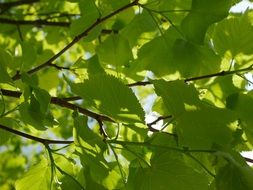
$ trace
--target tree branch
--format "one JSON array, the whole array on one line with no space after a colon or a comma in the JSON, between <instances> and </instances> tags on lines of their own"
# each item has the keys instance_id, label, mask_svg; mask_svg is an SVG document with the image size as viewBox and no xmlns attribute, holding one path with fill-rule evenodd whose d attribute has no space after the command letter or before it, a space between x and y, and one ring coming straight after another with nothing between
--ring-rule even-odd
<instances>
[{"instance_id":1,"label":"tree branch","mask_svg":"<svg viewBox=\"0 0 253 190\"><path fill-rule=\"evenodd\" d=\"M245 157L243 158L247 161L245 162L253 163L253 159Z\"/></svg>"},{"instance_id":2,"label":"tree branch","mask_svg":"<svg viewBox=\"0 0 253 190\"><path fill-rule=\"evenodd\" d=\"M199 76L197 77L193 77L185 79L183 80L186 82L201 80L210 78L214 77L221 76L231 75L243 72L248 72L253 70L253 65L250 66L246 68L230 71L223 71L211 74ZM140 81L133 83L126 85L130 87L138 86L142 86L151 85L152 83L148 81ZM179 78L178 80L180 80Z\"/></svg>"},{"instance_id":3,"label":"tree branch","mask_svg":"<svg viewBox=\"0 0 253 190\"><path fill-rule=\"evenodd\" d=\"M0 3L0 9L7 9L18 6L26 4L31 4L41 1L39 0L17 0L19 1L6 2Z\"/></svg>"},{"instance_id":4,"label":"tree branch","mask_svg":"<svg viewBox=\"0 0 253 190\"><path fill-rule=\"evenodd\" d=\"M97 120L97 121L99 120L104 121L115 122L114 120L106 116L98 114L94 112L88 110L84 108L78 106L74 104L70 103L63 99L56 97L51 97L51 104L53 104L66 108L76 111L76 110L85 115L93 118ZM1 89L2 94L5 96L14 97L14 98L18 98L20 97L22 93L17 91L13 91L9 90Z\"/></svg>"},{"instance_id":5,"label":"tree branch","mask_svg":"<svg viewBox=\"0 0 253 190\"><path fill-rule=\"evenodd\" d=\"M56 54L53 56L48 60L42 64L32 69L27 72L28 74L32 74L48 66L53 63L53 62L75 44L88 35L90 31L92 31L95 27L99 25L105 21L110 18L127 9L136 5L138 5L138 0L134 0L134 1L122 7L107 15L101 18L99 18L84 31L75 37L72 41ZM20 79L21 75L18 73L12 77L13 80L17 80Z\"/></svg>"},{"instance_id":6,"label":"tree branch","mask_svg":"<svg viewBox=\"0 0 253 190\"><path fill-rule=\"evenodd\" d=\"M22 132L0 124L0 129L7 131L11 133L28 139L39 142L45 145L48 144L70 144L74 142L72 141L58 140L54 140L46 139L38 137Z\"/></svg>"},{"instance_id":7,"label":"tree branch","mask_svg":"<svg viewBox=\"0 0 253 190\"><path fill-rule=\"evenodd\" d=\"M69 27L71 23L69 22L58 22L43 20L15 20L7 18L0 18L0 23L6 24L23 25L31 25L40 26L44 25L49 26L54 26Z\"/></svg>"}]
</instances>

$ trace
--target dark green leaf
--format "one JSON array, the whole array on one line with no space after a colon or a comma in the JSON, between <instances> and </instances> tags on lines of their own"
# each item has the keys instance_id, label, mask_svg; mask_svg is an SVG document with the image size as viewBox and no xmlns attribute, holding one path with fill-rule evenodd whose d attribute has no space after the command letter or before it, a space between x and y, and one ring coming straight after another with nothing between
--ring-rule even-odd
<instances>
[{"instance_id":1,"label":"dark green leaf","mask_svg":"<svg viewBox=\"0 0 253 190\"><path fill-rule=\"evenodd\" d=\"M193 0L192 3L192 7L190 13L186 16L182 22L181 26L184 33L187 39L193 42L200 44L202 44L204 40L205 34L207 30L210 25L221 20L226 17L231 6L232 2L231 0L222 0L224 1L216 0L211 1L207 0Z\"/></svg>"},{"instance_id":2,"label":"dark green leaf","mask_svg":"<svg viewBox=\"0 0 253 190\"><path fill-rule=\"evenodd\" d=\"M197 172L192 168L186 165L183 160L178 158L178 154L168 152L164 152L159 155L154 156L151 161L151 167L146 169L139 168L135 169L136 168L131 168L129 176L129 185L128 189L140 189L140 190L153 189L168 190L166 189L175 190L183 190L187 189L198 190L205 190L209 189L208 185L208 181L205 175Z\"/></svg>"},{"instance_id":3,"label":"dark green leaf","mask_svg":"<svg viewBox=\"0 0 253 190\"><path fill-rule=\"evenodd\" d=\"M7 66L11 65L12 63L12 58L10 54L6 52L2 49L0 47L0 83L10 83L12 82L11 78L8 73L7 70Z\"/></svg>"},{"instance_id":4,"label":"dark green leaf","mask_svg":"<svg viewBox=\"0 0 253 190\"><path fill-rule=\"evenodd\" d=\"M129 66L129 62L133 59L132 52L128 42L127 39L118 34L114 34L109 37L102 43L98 46L96 51L98 55L99 59L102 64L108 64L113 66L114 68L115 66L116 71L121 70L122 67L126 67Z\"/></svg>"}]
</instances>

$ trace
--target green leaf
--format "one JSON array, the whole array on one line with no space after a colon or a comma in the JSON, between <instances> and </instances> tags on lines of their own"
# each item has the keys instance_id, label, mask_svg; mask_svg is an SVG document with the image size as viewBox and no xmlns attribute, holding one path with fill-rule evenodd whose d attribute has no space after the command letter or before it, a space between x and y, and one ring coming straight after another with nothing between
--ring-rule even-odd
<instances>
[{"instance_id":1,"label":"green leaf","mask_svg":"<svg viewBox=\"0 0 253 190\"><path fill-rule=\"evenodd\" d=\"M253 26L251 25L250 20L246 13L245 14L239 17L233 17L222 21L215 26L214 31L212 35L214 46L217 52L221 54L222 55L226 53L226 52L230 52L232 56L233 57L234 57L240 53L248 54L252 54L253 48L253 38L252 34L253 30Z\"/></svg>"},{"instance_id":2,"label":"green leaf","mask_svg":"<svg viewBox=\"0 0 253 190\"><path fill-rule=\"evenodd\" d=\"M247 137L251 144L253 144L253 128L252 130L253 121L252 114L251 114L253 110L253 100L252 96L249 95L251 94L242 94L236 93L229 96L228 95L227 102L227 108L228 108L235 111L237 115L240 122L240 126L242 127L245 132Z\"/></svg>"},{"instance_id":3,"label":"green leaf","mask_svg":"<svg viewBox=\"0 0 253 190\"><path fill-rule=\"evenodd\" d=\"M28 42L23 42L21 43L22 51L22 62L21 71L26 71L30 69L36 62L35 63L37 55L37 54L33 44Z\"/></svg>"},{"instance_id":4,"label":"green leaf","mask_svg":"<svg viewBox=\"0 0 253 190\"><path fill-rule=\"evenodd\" d=\"M175 69L176 68L172 68L172 50L175 40L180 37L176 30L174 29L168 29L164 35L160 37L155 38L141 47L141 48L138 52L137 66L136 66L138 70L150 70L156 74L158 76L162 76L168 74L174 73Z\"/></svg>"},{"instance_id":5,"label":"green leaf","mask_svg":"<svg viewBox=\"0 0 253 190\"><path fill-rule=\"evenodd\" d=\"M82 97L86 101L92 105L103 114L107 115L119 121L134 122L144 122L144 114L143 110L133 92L119 80L113 76L100 74L101 75L96 75L92 76L87 80L83 81L85 83L71 84L71 90L76 94Z\"/></svg>"},{"instance_id":6,"label":"green leaf","mask_svg":"<svg viewBox=\"0 0 253 190\"><path fill-rule=\"evenodd\" d=\"M169 19L175 26L179 25L188 12L189 11L179 11L182 10L190 10L191 8L191 6L192 0L174 0L170 1L166 0L160 0L159 3L148 3L144 6L152 10L154 10L158 12L161 12L163 16ZM172 10L174 11L171 11Z\"/></svg>"},{"instance_id":7,"label":"green leaf","mask_svg":"<svg viewBox=\"0 0 253 190\"><path fill-rule=\"evenodd\" d=\"M2 117L2 116L5 112L5 101L3 96L0 92L0 117Z\"/></svg>"},{"instance_id":8,"label":"green leaf","mask_svg":"<svg viewBox=\"0 0 253 190\"><path fill-rule=\"evenodd\" d=\"M75 36L83 32L92 24L99 18L99 13L94 0L90 0L79 1L79 7L81 11L82 15L81 17L73 21L71 25L71 29L70 32L72 36ZM96 27L95 31L96 35L95 36L94 38L98 35L100 31L100 27ZM98 31L96 31L97 30L98 28Z\"/></svg>"},{"instance_id":9,"label":"green leaf","mask_svg":"<svg viewBox=\"0 0 253 190\"><path fill-rule=\"evenodd\" d=\"M29 189L38 190L50 190L51 182L51 169L50 165L46 159L44 157L39 163L31 167L26 174L16 181L15 186L17 190L25 190Z\"/></svg>"},{"instance_id":10,"label":"green leaf","mask_svg":"<svg viewBox=\"0 0 253 190\"><path fill-rule=\"evenodd\" d=\"M105 149L105 145L100 136L99 136L90 129L87 124L87 117L79 116L74 119L74 124L73 133L75 144L84 148L92 149L97 152L100 153L101 151Z\"/></svg>"},{"instance_id":11,"label":"green leaf","mask_svg":"<svg viewBox=\"0 0 253 190\"><path fill-rule=\"evenodd\" d=\"M137 14L128 25L125 26L122 30L121 35L125 37L124 38L128 39L129 43L131 47L141 42L142 41L138 38L143 34L146 33L150 33L156 30L157 25L156 24L150 15L147 11L143 10L144 11L140 14ZM151 36L153 36L152 34Z\"/></svg>"},{"instance_id":12,"label":"green leaf","mask_svg":"<svg viewBox=\"0 0 253 190\"><path fill-rule=\"evenodd\" d=\"M137 70L151 70L158 77L179 72L182 77L199 76L206 74L217 72L220 70L221 61L219 56L215 54L215 52L207 46L194 44L188 41L182 40L180 35L174 28L170 28L160 37L155 38L149 42L142 46L138 53L138 58L136 64Z\"/></svg>"},{"instance_id":13,"label":"green leaf","mask_svg":"<svg viewBox=\"0 0 253 190\"><path fill-rule=\"evenodd\" d=\"M136 168L131 168L129 176L129 185L128 189L138 189L142 190L151 189L155 189L168 190L166 189L175 190L183 190L188 189L201 190L205 190L209 189L208 185L208 181L206 176L202 174L197 172L192 168L186 165L182 159L179 159L179 155L175 153L164 152L154 156L151 161L151 167L144 169L140 168L134 169Z\"/></svg>"},{"instance_id":14,"label":"green leaf","mask_svg":"<svg viewBox=\"0 0 253 190\"><path fill-rule=\"evenodd\" d=\"M0 83L12 83L12 80L7 71L7 66L11 65L12 63L12 58L10 54L6 52L2 49L0 47Z\"/></svg>"},{"instance_id":15,"label":"green leaf","mask_svg":"<svg viewBox=\"0 0 253 190\"><path fill-rule=\"evenodd\" d=\"M47 91L39 88L35 88L37 89L33 89L34 94L40 105L40 109L41 113L42 113L46 114L48 111L49 106L51 99L51 97Z\"/></svg>"},{"instance_id":16,"label":"green leaf","mask_svg":"<svg viewBox=\"0 0 253 190\"><path fill-rule=\"evenodd\" d=\"M253 170L246 164L245 160L241 157L241 159L245 162L238 162L238 159L232 155L226 153L223 155L227 156L228 163L224 166L220 168L219 167L215 181L217 190L229 189L232 190L238 190L253 189L253 184L252 180L253 174Z\"/></svg>"},{"instance_id":17,"label":"green leaf","mask_svg":"<svg viewBox=\"0 0 253 190\"><path fill-rule=\"evenodd\" d=\"M224 109L210 108L206 107L199 110L186 112L178 118L178 123L176 127L176 131L178 132L180 145L182 146L199 149L211 149L213 145L229 146L232 142L232 132L230 128L229 129L229 124L236 120L235 115L230 110ZM219 118L222 116L222 119Z\"/></svg>"},{"instance_id":18,"label":"green leaf","mask_svg":"<svg viewBox=\"0 0 253 190\"><path fill-rule=\"evenodd\" d=\"M180 115L184 112L189 108L192 107L192 109L197 109L199 108L201 104L199 99L197 90L195 89L193 85L188 85L183 81L178 81L168 82L164 80L153 80L152 82L154 85L156 94L162 97L164 103L168 111L172 114L176 116Z\"/></svg>"},{"instance_id":19,"label":"green leaf","mask_svg":"<svg viewBox=\"0 0 253 190\"><path fill-rule=\"evenodd\" d=\"M96 51L100 61L103 64L107 64L111 65L116 68L116 71L121 70L122 67L127 67L129 66L129 62L133 59L132 52L132 51L127 40L127 38L125 38L118 34L114 34L112 35L111 35L103 42L97 47Z\"/></svg>"},{"instance_id":20,"label":"green leaf","mask_svg":"<svg viewBox=\"0 0 253 190\"><path fill-rule=\"evenodd\" d=\"M204 40L206 31L210 25L223 19L227 16L230 8L232 4L232 0L222 0L224 1L216 0L211 1L207 0L193 0L192 3L192 7L190 12L184 19L181 24L181 27L187 39L193 42L200 44L202 44Z\"/></svg>"},{"instance_id":21,"label":"green leaf","mask_svg":"<svg viewBox=\"0 0 253 190\"><path fill-rule=\"evenodd\" d=\"M106 147L105 143L103 142L101 137L100 137L91 130L87 125L87 118L79 116L80 117L75 118L75 125L73 133L74 133L75 142L80 148L76 148L76 154L80 157L82 165L90 171L90 175L95 182L99 184L104 185L104 187L111 189L115 189L120 178L120 175L108 165L103 155L103 152Z\"/></svg>"},{"instance_id":22,"label":"green leaf","mask_svg":"<svg viewBox=\"0 0 253 190\"><path fill-rule=\"evenodd\" d=\"M61 188L64 189L70 189L77 190L84 189L83 184L85 183L84 179L85 180L83 175L80 177L82 177L82 181L80 183L79 180L77 178L78 167L76 167L76 163L75 163L74 159L71 158L66 156L67 155L60 155L55 154L54 157L54 161L57 166L57 169L61 171L58 172L61 174L57 174L58 180L59 178Z\"/></svg>"},{"instance_id":23,"label":"green leaf","mask_svg":"<svg viewBox=\"0 0 253 190\"><path fill-rule=\"evenodd\" d=\"M87 68L89 76L95 75L98 74L105 74L105 72L103 68L100 64L98 58L98 56L96 55L94 56L88 60L87 61L88 65Z\"/></svg>"},{"instance_id":24,"label":"green leaf","mask_svg":"<svg viewBox=\"0 0 253 190\"><path fill-rule=\"evenodd\" d=\"M22 73L21 76L21 78L22 82L33 88L38 88L38 79L37 75L31 75L31 76L26 73Z\"/></svg>"},{"instance_id":25,"label":"green leaf","mask_svg":"<svg viewBox=\"0 0 253 190\"><path fill-rule=\"evenodd\" d=\"M58 71L48 70L47 71L42 74L44 75L40 75L39 78L39 84L40 88L47 90L48 92L52 89L56 88L58 86L60 79L59 81L58 75Z\"/></svg>"},{"instance_id":26,"label":"green leaf","mask_svg":"<svg viewBox=\"0 0 253 190\"><path fill-rule=\"evenodd\" d=\"M183 77L199 76L217 72L220 71L220 67L221 61L220 56L216 55L214 51L208 47L204 45L200 46L184 40L179 39L175 41L172 51L173 53L173 58L172 60L171 67L180 72Z\"/></svg>"},{"instance_id":27,"label":"green leaf","mask_svg":"<svg viewBox=\"0 0 253 190\"><path fill-rule=\"evenodd\" d=\"M16 121L11 118L3 117L1 118L0 119L0 124L7 127L12 128L15 126L16 126ZM0 145L4 145L10 138L11 137L11 133L0 128Z\"/></svg>"},{"instance_id":28,"label":"green leaf","mask_svg":"<svg viewBox=\"0 0 253 190\"><path fill-rule=\"evenodd\" d=\"M166 107L169 112L174 116L176 121L177 121L176 130L179 136L179 143L183 146L194 148L211 148L213 144L227 145L231 143L232 139L232 133L229 128L229 124L237 119L235 115L230 111L226 109L222 109L214 108L208 106L200 100L198 96L198 92L193 85L188 85L182 81L167 82L163 80L151 81L154 85L156 93L161 96ZM221 121L220 117L221 114L223 116Z\"/></svg>"},{"instance_id":29,"label":"green leaf","mask_svg":"<svg viewBox=\"0 0 253 190\"><path fill-rule=\"evenodd\" d=\"M33 95L31 98L31 103L25 103L25 102L20 105L19 110L21 116L21 120L26 123L31 125L35 128L39 130L45 130L46 128L43 121L45 116L39 111L37 110L40 110L40 106L37 100L36 100Z\"/></svg>"},{"instance_id":30,"label":"green leaf","mask_svg":"<svg viewBox=\"0 0 253 190\"><path fill-rule=\"evenodd\" d=\"M225 107L227 97L231 95L232 94L242 91L243 90L238 88L233 84L232 77L233 76L222 76L224 77L219 77L214 80L211 84L207 84L205 88L207 89L207 91L204 95L203 97L214 104L221 107Z\"/></svg>"}]
</instances>

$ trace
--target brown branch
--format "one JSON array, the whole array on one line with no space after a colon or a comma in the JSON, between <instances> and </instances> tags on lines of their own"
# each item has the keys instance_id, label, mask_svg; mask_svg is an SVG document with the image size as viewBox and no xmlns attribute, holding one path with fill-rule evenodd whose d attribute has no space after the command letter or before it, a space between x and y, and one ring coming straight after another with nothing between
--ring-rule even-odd
<instances>
[{"instance_id":1,"label":"brown branch","mask_svg":"<svg viewBox=\"0 0 253 190\"><path fill-rule=\"evenodd\" d=\"M71 97L61 98L61 100L68 101L74 101L82 99L80 96L75 96Z\"/></svg>"},{"instance_id":2,"label":"brown branch","mask_svg":"<svg viewBox=\"0 0 253 190\"><path fill-rule=\"evenodd\" d=\"M246 68L230 71L223 71L211 74L199 76L197 77L193 77L185 79L183 80L186 82L201 80L210 78L219 76L223 76L236 74L238 73L252 71L253 69L253 65L250 66ZM126 85L130 87L138 86L142 86L151 85L152 83L148 81L141 81L133 83ZM178 80L180 80L179 78Z\"/></svg>"},{"instance_id":3,"label":"brown branch","mask_svg":"<svg viewBox=\"0 0 253 190\"><path fill-rule=\"evenodd\" d=\"M9 9L9 8L18 6L28 4L32 4L40 1L38 0L17 0L19 1L6 2L0 3L0 9Z\"/></svg>"},{"instance_id":4,"label":"brown branch","mask_svg":"<svg viewBox=\"0 0 253 190\"><path fill-rule=\"evenodd\" d=\"M101 120L97 120L97 121L99 125L99 130L101 135L105 138L109 137L108 136L104 129L103 125L103 121Z\"/></svg>"},{"instance_id":5,"label":"brown branch","mask_svg":"<svg viewBox=\"0 0 253 190\"><path fill-rule=\"evenodd\" d=\"M59 57L75 44L88 35L90 31L92 31L95 27L99 25L105 21L110 18L127 9L136 5L138 5L138 0L134 0L134 1L122 7L107 15L101 18L99 18L84 31L75 37L72 41L56 54L53 56L48 60L42 64L32 69L27 72L28 74L32 74L48 66ZM18 73L12 77L13 80L17 80L21 78L21 75Z\"/></svg>"},{"instance_id":6,"label":"brown branch","mask_svg":"<svg viewBox=\"0 0 253 190\"><path fill-rule=\"evenodd\" d=\"M117 34L120 32L118 30L110 29L102 29L101 34Z\"/></svg>"},{"instance_id":7,"label":"brown branch","mask_svg":"<svg viewBox=\"0 0 253 190\"><path fill-rule=\"evenodd\" d=\"M247 162L253 163L253 159L245 157L244 158L246 161Z\"/></svg>"},{"instance_id":8,"label":"brown branch","mask_svg":"<svg viewBox=\"0 0 253 190\"><path fill-rule=\"evenodd\" d=\"M172 118L172 115L168 115L170 116L161 116L157 118L157 119L152 122L147 124L148 127L151 128L152 128L152 124L153 125L160 121L160 120L164 120L167 119Z\"/></svg>"},{"instance_id":9,"label":"brown branch","mask_svg":"<svg viewBox=\"0 0 253 190\"><path fill-rule=\"evenodd\" d=\"M100 120L104 121L115 122L114 120L106 116L98 114L94 112L88 110L84 108L82 108L74 104L70 103L66 101L56 97L52 97L51 99L51 103L57 105L58 105L62 107L68 108L75 111L76 110L85 115L93 118L97 120L97 121Z\"/></svg>"},{"instance_id":10,"label":"brown branch","mask_svg":"<svg viewBox=\"0 0 253 190\"><path fill-rule=\"evenodd\" d=\"M54 26L69 27L71 23L69 22L58 22L43 20L15 20L7 18L0 18L0 23L6 24L23 25L34 25L38 27L43 26Z\"/></svg>"},{"instance_id":11,"label":"brown branch","mask_svg":"<svg viewBox=\"0 0 253 190\"><path fill-rule=\"evenodd\" d=\"M52 144L69 144L73 143L73 141L57 140L52 140L38 137L22 132L0 124L0 129L4 130L16 135L32 140L39 142L45 145Z\"/></svg>"},{"instance_id":12,"label":"brown branch","mask_svg":"<svg viewBox=\"0 0 253 190\"><path fill-rule=\"evenodd\" d=\"M51 97L51 104L57 105L62 107L70 109L76 111L76 110L85 115L93 118L97 120L97 121L99 120L104 121L115 122L114 120L106 116L93 112L81 107L74 104L70 103L63 99L56 97ZM13 91L9 90L1 89L2 94L5 96L14 97L14 98L18 98L20 97L22 93L17 91Z\"/></svg>"},{"instance_id":13,"label":"brown branch","mask_svg":"<svg viewBox=\"0 0 253 190\"><path fill-rule=\"evenodd\" d=\"M72 70L68 67L58 66L58 65L50 63L49 66L56 68L58 70Z\"/></svg>"},{"instance_id":14,"label":"brown branch","mask_svg":"<svg viewBox=\"0 0 253 190\"><path fill-rule=\"evenodd\" d=\"M148 81L145 81L141 82L143 81L140 81L133 83L126 85L130 87L138 86L142 86L151 85L152 83Z\"/></svg>"}]
</instances>

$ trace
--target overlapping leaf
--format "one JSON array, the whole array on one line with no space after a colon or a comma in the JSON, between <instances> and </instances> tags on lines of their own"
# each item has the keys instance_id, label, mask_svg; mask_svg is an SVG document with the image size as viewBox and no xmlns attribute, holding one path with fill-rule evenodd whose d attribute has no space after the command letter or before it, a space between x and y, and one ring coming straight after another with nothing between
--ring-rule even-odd
<instances>
[{"instance_id":1,"label":"overlapping leaf","mask_svg":"<svg viewBox=\"0 0 253 190\"><path fill-rule=\"evenodd\" d=\"M129 176L129 181L128 185L129 185L128 189L137 189L144 190L148 189L153 190L153 189L168 190L166 189L175 190L181 190L187 189L198 190L205 190L209 189L208 185L208 181L206 176L202 174L197 172L192 168L186 165L182 160L178 158L178 154L168 152L164 152L159 155L154 156L151 161L151 167L146 169L138 168L131 168Z\"/></svg>"},{"instance_id":2,"label":"overlapping leaf","mask_svg":"<svg viewBox=\"0 0 253 190\"><path fill-rule=\"evenodd\" d=\"M91 177L93 181L95 181L94 185L97 184L103 185L105 187L110 188L112 189L116 187L118 182L120 178L120 175L114 170L109 165L103 156L104 149L107 147L100 137L91 130L87 125L87 119L83 117L79 117L75 118L75 126L74 131L75 143L79 146L76 150L76 154L80 157L81 162L85 169L89 171L87 175Z\"/></svg>"},{"instance_id":3,"label":"overlapping leaf","mask_svg":"<svg viewBox=\"0 0 253 190\"><path fill-rule=\"evenodd\" d=\"M7 66L11 65L12 63L12 59L11 55L6 52L2 49L0 47L0 83L8 83L12 82L11 78L8 73L7 70Z\"/></svg>"},{"instance_id":4,"label":"overlapping leaf","mask_svg":"<svg viewBox=\"0 0 253 190\"><path fill-rule=\"evenodd\" d=\"M215 181L216 186L217 190L229 189L233 190L237 190L252 189L253 187L252 176L253 178L253 172L252 168L250 168L243 157L238 153L233 151L227 151L223 152L218 152L217 156L218 155L221 156L225 159L227 163L223 166L218 169L217 175Z\"/></svg>"},{"instance_id":5,"label":"overlapping leaf","mask_svg":"<svg viewBox=\"0 0 253 190\"><path fill-rule=\"evenodd\" d=\"M209 26L214 23L221 20L227 16L230 8L232 4L232 0L223 0L225 1L215 0L211 1L207 0L193 0L192 3L192 7L190 13L186 16L182 22L181 27L188 40L200 44L202 44L204 40L205 34Z\"/></svg>"},{"instance_id":6,"label":"overlapping leaf","mask_svg":"<svg viewBox=\"0 0 253 190\"><path fill-rule=\"evenodd\" d=\"M109 37L102 43L98 46L96 51L98 55L99 59L102 64L109 65L107 64L114 66L118 72L119 69L120 71L122 66L128 67L130 61L133 59L132 52L132 51L126 38L125 38L118 34L114 34Z\"/></svg>"},{"instance_id":7,"label":"overlapping leaf","mask_svg":"<svg viewBox=\"0 0 253 190\"><path fill-rule=\"evenodd\" d=\"M249 141L252 143L253 143L253 127L252 129L253 121L252 115L253 107L253 100L251 94L250 96L250 92L248 95L236 93L231 95L227 98L227 108L231 109L235 111L237 115L241 125L246 133L247 136Z\"/></svg>"},{"instance_id":8,"label":"overlapping leaf","mask_svg":"<svg viewBox=\"0 0 253 190\"><path fill-rule=\"evenodd\" d=\"M75 84L71 84L71 88L74 93L82 97L86 101L92 105L98 110L102 113L120 121L131 122L144 122L144 113L137 99L132 91L120 81L116 78L112 76L103 74L100 74L92 76L87 80L82 83Z\"/></svg>"},{"instance_id":9,"label":"overlapping leaf","mask_svg":"<svg viewBox=\"0 0 253 190\"><path fill-rule=\"evenodd\" d=\"M228 145L232 140L232 133L228 127L229 124L236 120L235 114L227 109L220 109L208 106L203 102L199 99L197 91L193 85L188 85L181 81L168 82L161 80L151 82L154 84L156 93L161 96L165 105L167 109L173 116L177 121L176 130L179 136L179 141L181 145L193 148L211 148L213 144ZM222 114L222 120L219 119Z\"/></svg>"},{"instance_id":10,"label":"overlapping leaf","mask_svg":"<svg viewBox=\"0 0 253 190\"><path fill-rule=\"evenodd\" d=\"M223 54L229 51L233 57L234 57L240 53L249 54L251 54L253 50L253 44L252 46L253 39L252 35L253 29L253 27L250 22L249 18L245 12L245 15L243 15L239 17L234 17L224 20L216 25L212 36L213 38L214 46L217 52L221 54Z\"/></svg>"},{"instance_id":11,"label":"overlapping leaf","mask_svg":"<svg viewBox=\"0 0 253 190\"><path fill-rule=\"evenodd\" d=\"M37 164L31 167L27 173L21 178L18 180L17 180L15 185L17 190L25 190L29 189L38 190L50 190L51 182L51 169L50 165L46 159L44 158Z\"/></svg>"}]
</instances>

